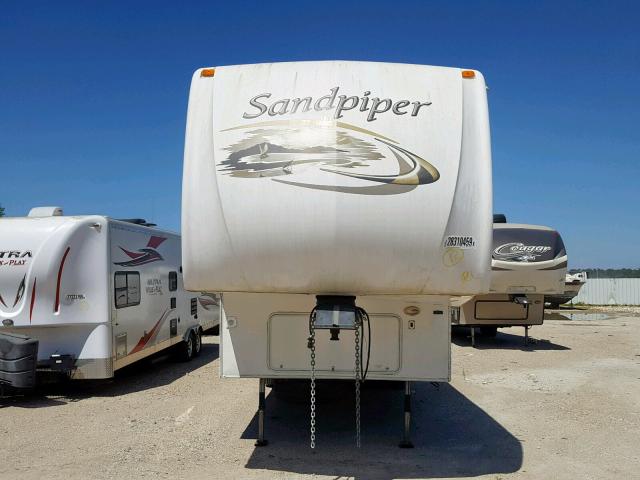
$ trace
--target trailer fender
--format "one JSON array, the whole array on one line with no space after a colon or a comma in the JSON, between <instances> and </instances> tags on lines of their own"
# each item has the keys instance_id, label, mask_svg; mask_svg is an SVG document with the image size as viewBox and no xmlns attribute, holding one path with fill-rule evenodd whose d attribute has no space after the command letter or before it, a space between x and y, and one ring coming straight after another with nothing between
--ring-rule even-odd
<instances>
[{"instance_id":1,"label":"trailer fender","mask_svg":"<svg viewBox=\"0 0 640 480\"><path fill-rule=\"evenodd\" d=\"M186 342L190 334L192 333L197 336L201 329L200 325L195 325L190 327L184 332L182 340Z\"/></svg>"}]
</instances>

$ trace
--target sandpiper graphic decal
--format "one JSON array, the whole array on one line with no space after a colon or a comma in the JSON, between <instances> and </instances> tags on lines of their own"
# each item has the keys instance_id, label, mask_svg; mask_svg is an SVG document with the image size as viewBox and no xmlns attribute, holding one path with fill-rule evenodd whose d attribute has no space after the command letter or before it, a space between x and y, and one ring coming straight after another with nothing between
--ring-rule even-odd
<instances>
[{"instance_id":1,"label":"sandpiper graphic decal","mask_svg":"<svg viewBox=\"0 0 640 480\"><path fill-rule=\"evenodd\" d=\"M218 164L219 171L233 177L248 178L269 178L274 181L300 187L360 194L391 194L402 193L412 190L418 186L436 182L440 176L438 170L426 160L402 147L394 140L369 130L334 120L309 120L287 121L275 120L225 129L221 132L239 131L245 135L226 148L228 156ZM300 181L295 174L303 174L313 168L339 176L348 177L366 182L360 185L324 185ZM386 159L391 159L397 166L398 174L373 174Z\"/></svg>"},{"instance_id":2,"label":"sandpiper graphic decal","mask_svg":"<svg viewBox=\"0 0 640 480\"><path fill-rule=\"evenodd\" d=\"M337 95L341 87L337 86L330 89L330 93L315 99L311 96L294 98L286 98L270 103L272 94L268 92L258 94L249 100L250 107L241 116L246 119L254 119L266 114L271 117L294 114L298 112L321 111L327 112L335 119L341 119L345 111L355 110L360 114L364 114L367 123L377 121L377 116L390 112L396 116L409 115L413 117L418 116L422 109L432 105L432 101L411 101L406 99L394 100L390 98L380 98L376 96L371 97L372 91L365 91L362 96L352 95Z\"/></svg>"},{"instance_id":3,"label":"sandpiper graphic decal","mask_svg":"<svg viewBox=\"0 0 640 480\"><path fill-rule=\"evenodd\" d=\"M131 260L120 262L114 262L115 265L126 267L131 267L143 265L158 261L164 260L160 253L156 250L166 239L165 237L151 236L145 248L138 249L137 252L133 252L122 247L119 247Z\"/></svg>"},{"instance_id":4,"label":"sandpiper graphic decal","mask_svg":"<svg viewBox=\"0 0 640 480\"><path fill-rule=\"evenodd\" d=\"M512 242L501 245L494 249L493 258L497 260L505 260L523 262L537 261L535 260L551 250L551 246L530 245L526 245L520 242Z\"/></svg>"}]
</instances>

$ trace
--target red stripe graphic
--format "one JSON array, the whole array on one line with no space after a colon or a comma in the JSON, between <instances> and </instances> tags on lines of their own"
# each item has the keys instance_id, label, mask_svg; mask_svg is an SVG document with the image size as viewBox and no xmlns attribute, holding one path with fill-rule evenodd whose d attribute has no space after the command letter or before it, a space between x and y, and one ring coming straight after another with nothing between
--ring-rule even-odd
<instances>
[{"instance_id":1,"label":"red stripe graphic","mask_svg":"<svg viewBox=\"0 0 640 480\"><path fill-rule=\"evenodd\" d=\"M22 298L26 289L26 272L19 286L16 295L15 301L14 302L13 307L15 307Z\"/></svg>"},{"instance_id":2,"label":"red stripe graphic","mask_svg":"<svg viewBox=\"0 0 640 480\"><path fill-rule=\"evenodd\" d=\"M56 298L55 296L54 312L59 312L60 301L59 301L61 281L62 273L65 261L70 250L68 246L61 261L58 273L57 279Z\"/></svg>"},{"instance_id":3,"label":"red stripe graphic","mask_svg":"<svg viewBox=\"0 0 640 480\"><path fill-rule=\"evenodd\" d=\"M147 247L154 248L152 249L157 249L159 245L165 241L167 239L164 237L151 236L151 237L148 242Z\"/></svg>"},{"instance_id":4,"label":"red stripe graphic","mask_svg":"<svg viewBox=\"0 0 640 480\"><path fill-rule=\"evenodd\" d=\"M119 247L126 255L133 259L136 259L146 254L143 252L138 253L134 252L132 252L121 247Z\"/></svg>"},{"instance_id":5,"label":"red stripe graphic","mask_svg":"<svg viewBox=\"0 0 640 480\"><path fill-rule=\"evenodd\" d=\"M146 345L156 333L161 324L166 317L170 310L169 309L164 312L160 318L156 323L150 332L143 336L132 350L129 354L135 353L143 349Z\"/></svg>"},{"instance_id":6,"label":"red stripe graphic","mask_svg":"<svg viewBox=\"0 0 640 480\"><path fill-rule=\"evenodd\" d=\"M36 294L36 278L34 278L34 282L33 283L31 299L30 306L30 324L32 320L32 315L35 302Z\"/></svg>"}]
</instances>

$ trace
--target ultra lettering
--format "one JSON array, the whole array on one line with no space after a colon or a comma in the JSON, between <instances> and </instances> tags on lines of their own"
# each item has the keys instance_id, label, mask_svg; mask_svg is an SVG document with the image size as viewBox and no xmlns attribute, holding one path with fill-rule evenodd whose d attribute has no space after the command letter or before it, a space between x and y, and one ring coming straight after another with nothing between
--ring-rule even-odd
<instances>
[{"instance_id":1,"label":"ultra lettering","mask_svg":"<svg viewBox=\"0 0 640 480\"><path fill-rule=\"evenodd\" d=\"M5 258L9 259L10 258L18 259L18 258L22 259L23 258L32 258L32 252L30 251L0 251L0 259Z\"/></svg>"}]
</instances>

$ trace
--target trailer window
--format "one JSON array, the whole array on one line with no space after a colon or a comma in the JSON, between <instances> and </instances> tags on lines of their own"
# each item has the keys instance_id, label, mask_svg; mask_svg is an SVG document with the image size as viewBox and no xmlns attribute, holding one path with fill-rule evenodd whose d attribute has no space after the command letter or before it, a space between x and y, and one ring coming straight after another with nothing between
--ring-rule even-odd
<instances>
[{"instance_id":1,"label":"trailer window","mask_svg":"<svg viewBox=\"0 0 640 480\"><path fill-rule=\"evenodd\" d=\"M116 308L123 308L140 304L140 274L137 272L116 272L114 281L115 299Z\"/></svg>"},{"instance_id":2,"label":"trailer window","mask_svg":"<svg viewBox=\"0 0 640 480\"><path fill-rule=\"evenodd\" d=\"M178 283L177 272L173 271L169 273L169 281L168 285L169 291L176 291L178 286Z\"/></svg>"}]
</instances>

